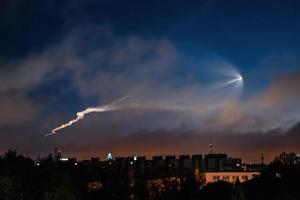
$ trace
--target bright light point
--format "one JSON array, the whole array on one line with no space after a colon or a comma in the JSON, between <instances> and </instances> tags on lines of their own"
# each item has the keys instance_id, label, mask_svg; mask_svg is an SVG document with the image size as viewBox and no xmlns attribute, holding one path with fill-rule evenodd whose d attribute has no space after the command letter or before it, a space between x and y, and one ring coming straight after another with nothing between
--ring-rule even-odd
<instances>
[{"instance_id":1,"label":"bright light point","mask_svg":"<svg viewBox=\"0 0 300 200\"><path fill-rule=\"evenodd\" d=\"M113 153L108 153L107 158L107 160L112 160L113 159L112 154Z\"/></svg>"},{"instance_id":2,"label":"bright light point","mask_svg":"<svg viewBox=\"0 0 300 200\"><path fill-rule=\"evenodd\" d=\"M239 75L237 79L239 81L243 81L243 79L241 75Z\"/></svg>"},{"instance_id":3,"label":"bright light point","mask_svg":"<svg viewBox=\"0 0 300 200\"><path fill-rule=\"evenodd\" d=\"M226 81L220 83L216 88L229 87L233 88L232 89L231 95L240 94L241 91L243 87L244 82L243 82L244 80L242 76L239 72L235 72L228 76Z\"/></svg>"}]
</instances>

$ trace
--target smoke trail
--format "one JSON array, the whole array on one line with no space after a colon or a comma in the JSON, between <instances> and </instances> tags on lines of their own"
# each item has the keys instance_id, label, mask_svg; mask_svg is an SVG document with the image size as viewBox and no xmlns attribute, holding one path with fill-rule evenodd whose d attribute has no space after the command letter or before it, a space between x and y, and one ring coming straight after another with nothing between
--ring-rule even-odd
<instances>
[{"instance_id":1,"label":"smoke trail","mask_svg":"<svg viewBox=\"0 0 300 200\"><path fill-rule=\"evenodd\" d=\"M212 88L216 89L220 88L233 84L231 85L235 84L233 85L240 85L240 87L243 83L243 76L242 78L241 74L237 73L233 75L230 80L216 84L218 85Z\"/></svg>"},{"instance_id":2,"label":"smoke trail","mask_svg":"<svg viewBox=\"0 0 300 200\"><path fill-rule=\"evenodd\" d=\"M105 105L101 106L88 108L80 112L77 112L77 117L62 125L51 130L51 132L45 135L47 136L55 134L60 130L70 126L75 123L77 123L77 122L85 117L85 115L94 112L106 112L116 110L121 108L116 105L118 104L126 99L127 99L127 97L123 97L119 99L110 104Z\"/></svg>"},{"instance_id":3,"label":"smoke trail","mask_svg":"<svg viewBox=\"0 0 300 200\"><path fill-rule=\"evenodd\" d=\"M228 81L223 85L227 85L237 82L242 82L243 80L242 76L241 75L237 75L239 76L234 78L234 79Z\"/></svg>"}]
</instances>

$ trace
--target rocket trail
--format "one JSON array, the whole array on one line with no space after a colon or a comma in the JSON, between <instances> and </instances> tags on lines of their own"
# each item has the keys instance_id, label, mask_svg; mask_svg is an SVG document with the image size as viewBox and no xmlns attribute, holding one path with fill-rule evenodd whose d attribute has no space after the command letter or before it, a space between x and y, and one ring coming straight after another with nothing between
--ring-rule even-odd
<instances>
[{"instance_id":1,"label":"rocket trail","mask_svg":"<svg viewBox=\"0 0 300 200\"><path fill-rule=\"evenodd\" d=\"M85 115L94 112L106 112L116 110L121 108L116 105L123 101L127 99L127 97L123 97L115 101L110 104L105 105L96 107L90 107L82 111L78 112L77 113L77 117L62 125L51 130L51 132L45 135L47 136L55 134L60 130L70 126L75 123L77 123L77 122L85 117Z\"/></svg>"},{"instance_id":2,"label":"rocket trail","mask_svg":"<svg viewBox=\"0 0 300 200\"><path fill-rule=\"evenodd\" d=\"M238 76L231 80L227 81L224 85L228 85L236 82L242 82L243 80L242 76L238 75Z\"/></svg>"},{"instance_id":3,"label":"rocket trail","mask_svg":"<svg viewBox=\"0 0 300 200\"><path fill-rule=\"evenodd\" d=\"M242 78L241 74L237 73L233 75L230 80L221 83L216 86L215 87L215 88L219 88L224 87L230 85L236 85L241 86L243 83L243 76Z\"/></svg>"}]
</instances>

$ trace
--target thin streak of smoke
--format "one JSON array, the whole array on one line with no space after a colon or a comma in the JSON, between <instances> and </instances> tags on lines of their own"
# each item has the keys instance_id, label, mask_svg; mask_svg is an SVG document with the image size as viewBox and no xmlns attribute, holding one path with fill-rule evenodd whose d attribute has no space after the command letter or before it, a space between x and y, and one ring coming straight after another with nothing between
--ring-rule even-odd
<instances>
[{"instance_id":1,"label":"thin streak of smoke","mask_svg":"<svg viewBox=\"0 0 300 200\"><path fill-rule=\"evenodd\" d=\"M77 112L77 117L62 125L53 129L52 129L50 133L45 136L47 136L55 134L60 130L70 126L75 123L77 123L77 122L85 117L85 115L94 112L106 112L116 110L120 108L116 106L118 104L126 99L127 99L127 97L123 97L115 101L110 104L101 106L88 108L80 112Z\"/></svg>"},{"instance_id":2,"label":"thin streak of smoke","mask_svg":"<svg viewBox=\"0 0 300 200\"><path fill-rule=\"evenodd\" d=\"M228 85L234 84L234 83L238 84L242 84L243 83L243 79L241 75L239 74L232 79L228 81L221 83L214 87L214 89L216 89L227 86Z\"/></svg>"},{"instance_id":3,"label":"thin streak of smoke","mask_svg":"<svg viewBox=\"0 0 300 200\"><path fill-rule=\"evenodd\" d=\"M238 81L242 81L241 80L239 76L238 78L236 78L225 83L224 86L227 85L231 84Z\"/></svg>"}]
</instances>

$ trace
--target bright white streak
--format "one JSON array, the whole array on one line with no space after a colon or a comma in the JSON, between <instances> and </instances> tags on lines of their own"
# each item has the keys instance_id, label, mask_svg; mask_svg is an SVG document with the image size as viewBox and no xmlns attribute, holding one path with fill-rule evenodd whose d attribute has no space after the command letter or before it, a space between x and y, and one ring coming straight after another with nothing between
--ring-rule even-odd
<instances>
[{"instance_id":1,"label":"bright white streak","mask_svg":"<svg viewBox=\"0 0 300 200\"><path fill-rule=\"evenodd\" d=\"M241 77L239 74L239 76L231 80L230 80L224 84L224 86L227 85L237 82L243 81L242 75Z\"/></svg>"},{"instance_id":2,"label":"bright white streak","mask_svg":"<svg viewBox=\"0 0 300 200\"><path fill-rule=\"evenodd\" d=\"M60 130L70 126L75 123L77 123L77 122L85 117L85 115L94 112L106 112L116 110L120 108L117 106L116 105L122 101L123 101L128 98L127 97L123 97L119 99L110 104L105 105L101 106L88 108L82 111L78 112L77 113L77 117L74 119L73 119L66 123L61 125L61 126L54 128L51 132L46 135L47 136L55 134Z\"/></svg>"}]
</instances>

